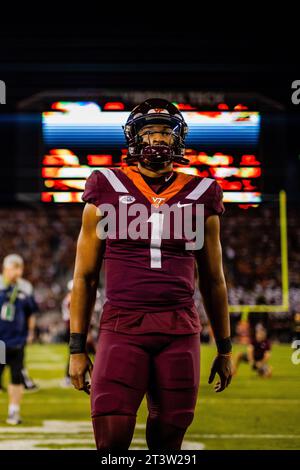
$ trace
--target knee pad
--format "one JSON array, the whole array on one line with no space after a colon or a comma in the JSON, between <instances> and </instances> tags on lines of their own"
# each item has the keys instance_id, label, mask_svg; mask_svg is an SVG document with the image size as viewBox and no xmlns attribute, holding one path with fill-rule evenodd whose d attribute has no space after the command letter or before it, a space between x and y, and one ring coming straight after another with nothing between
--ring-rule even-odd
<instances>
[{"instance_id":1,"label":"knee pad","mask_svg":"<svg viewBox=\"0 0 300 470\"><path fill-rule=\"evenodd\" d=\"M176 451L181 449L182 442L187 428L181 428L168 423L162 420L158 417L153 418L153 417L148 416L147 422L146 433L146 439L149 450L156 451L170 451L168 450Z\"/></svg>"},{"instance_id":2,"label":"knee pad","mask_svg":"<svg viewBox=\"0 0 300 470\"><path fill-rule=\"evenodd\" d=\"M136 418L131 416L121 416L115 415L113 416L98 416L92 418L95 439L97 450L108 451L114 450L115 451L123 451L128 450L131 442L135 426Z\"/></svg>"},{"instance_id":3,"label":"knee pad","mask_svg":"<svg viewBox=\"0 0 300 470\"><path fill-rule=\"evenodd\" d=\"M175 427L186 430L190 425L192 422L194 418L194 411L190 410L177 410L179 411L174 410L174 411L166 413L162 412L160 415L160 419L164 422Z\"/></svg>"},{"instance_id":4,"label":"knee pad","mask_svg":"<svg viewBox=\"0 0 300 470\"><path fill-rule=\"evenodd\" d=\"M194 408L192 407L187 408L188 405L184 406L182 404L180 408L176 408L176 403L174 403L174 406L168 406L167 410L165 406L161 406L153 400L148 398L148 409L149 413L148 417L153 420L158 419L164 422L182 429L187 429L192 422L194 417ZM179 406L179 402L177 399L176 401ZM169 395L170 400L173 398Z\"/></svg>"}]
</instances>

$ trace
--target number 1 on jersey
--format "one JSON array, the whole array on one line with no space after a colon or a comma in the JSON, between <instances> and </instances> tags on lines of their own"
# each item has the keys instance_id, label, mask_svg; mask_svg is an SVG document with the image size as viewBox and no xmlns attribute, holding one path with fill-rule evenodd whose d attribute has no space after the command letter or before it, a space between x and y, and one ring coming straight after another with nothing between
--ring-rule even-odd
<instances>
[{"instance_id":1,"label":"number 1 on jersey","mask_svg":"<svg viewBox=\"0 0 300 470\"><path fill-rule=\"evenodd\" d=\"M151 230L150 253L150 268L161 268L161 242L162 238L163 226L164 214L160 213L153 213L146 222L151 222Z\"/></svg>"}]
</instances>

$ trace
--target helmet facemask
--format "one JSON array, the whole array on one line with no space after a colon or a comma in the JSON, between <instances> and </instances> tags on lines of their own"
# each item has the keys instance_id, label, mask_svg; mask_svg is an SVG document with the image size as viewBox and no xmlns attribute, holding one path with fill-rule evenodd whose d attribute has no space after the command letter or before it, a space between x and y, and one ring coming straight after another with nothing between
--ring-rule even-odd
<instances>
[{"instance_id":1,"label":"helmet facemask","mask_svg":"<svg viewBox=\"0 0 300 470\"><path fill-rule=\"evenodd\" d=\"M184 140L187 133L187 127L179 111L170 103L163 100L152 99L143 103L134 109L124 127L124 131L128 146L128 154L124 161L130 165L139 162L145 167L154 171L162 169L168 166L172 161L182 164L186 164L190 161L184 157L185 149ZM162 140L161 142L153 144L150 137L153 132L160 134L160 131L154 131L148 130L144 133L142 129L151 125L164 125L168 127L168 131L172 137L172 143L169 144ZM158 108L169 108L167 109L156 109ZM140 134L144 134L144 139Z\"/></svg>"},{"instance_id":2,"label":"helmet facemask","mask_svg":"<svg viewBox=\"0 0 300 470\"><path fill-rule=\"evenodd\" d=\"M145 129L145 131L141 130L136 139L137 143L136 150L138 150L138 159L143 167L156 171L165 168L173 161L176 156L176 151L180 144L180 137L170 126L166 129L161 131L157 130ZM162 139L158 142L152 141L151 136L155 134L168 134L168 142Z\"/></svg>"}]
</instances>

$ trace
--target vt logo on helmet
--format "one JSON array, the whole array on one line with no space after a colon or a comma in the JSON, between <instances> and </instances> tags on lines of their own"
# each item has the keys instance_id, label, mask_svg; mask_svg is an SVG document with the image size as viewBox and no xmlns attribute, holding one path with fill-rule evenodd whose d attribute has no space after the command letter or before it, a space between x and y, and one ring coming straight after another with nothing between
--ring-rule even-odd
<instances>
[{"instance_id":1,"label":"vt logo on helmet","mask_svg":"<svg viewBox=\"0 0 300 470\"><path fill-rule=\"evenodd\" d=\"M132 165L139 161L143 167L156 171L167 166L173 161L182 164L186 164L190 161L184 157L185 149L185 140L188 130L187 124L179 110L170 102L166 100L157 98L147 100L135 107L129 116L126 123L123 127L128 146L128 153L125 161L128 165ZM168 138L158 140L154 140L154 135L164 134Z\"/></svg>"}]
</instances>

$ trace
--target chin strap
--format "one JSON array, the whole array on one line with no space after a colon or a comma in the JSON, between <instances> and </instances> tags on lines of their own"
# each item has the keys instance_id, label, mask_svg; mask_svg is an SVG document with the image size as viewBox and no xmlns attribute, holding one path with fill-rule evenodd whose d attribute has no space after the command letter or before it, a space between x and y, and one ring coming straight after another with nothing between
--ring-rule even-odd
<instances>
[{"instance_id":1,"label":"chin strap","mask_svg":"<svg viewBox=\"0 0 300 470\"><path fill-rule=\"evenodd\" d=\"M123 160L128 166L135 165L139 161L142 165L143 163L143 155L141 154L136 154L130 155L128 154ZM164 163L168 163L174 162L183 165L188 165L190 160L180 155L174 155L170 161Z\"/></svg>"}]
</instances>

